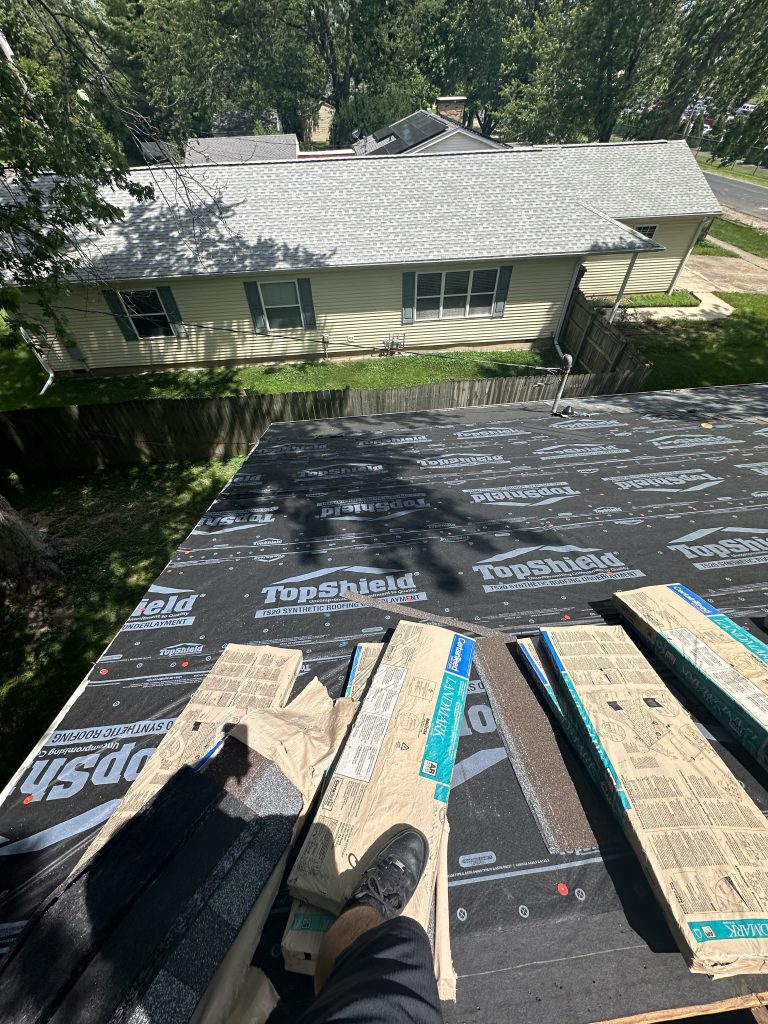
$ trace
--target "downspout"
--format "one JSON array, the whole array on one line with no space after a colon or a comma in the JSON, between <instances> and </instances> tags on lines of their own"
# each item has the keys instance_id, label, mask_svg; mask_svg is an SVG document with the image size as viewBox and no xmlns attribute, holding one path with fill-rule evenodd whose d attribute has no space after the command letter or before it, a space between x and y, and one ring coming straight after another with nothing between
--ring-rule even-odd
<instances>
[{"instance_id":1,"label":"downspout","mask_svg":"<svg viewBox=\"0 0 768 1024\"><path fill-rule=\"evenodd\" d=\"M679 265L666 294L671 294L674 290L680 275L681 274L694 246L707 234L715 219L713 216L707 220L702 222L698 230L695 234L692 243L684 255Z\"/></svg>"},{"instance_id":2,"label":"downspout","mask_svg":"<svg viewBox=\"0 0 768 1024\"><path fill-rule=\"evenodd\" d=\"M560 345L560 339L565 322L566 317L571 305L575 288L580 279L579 274L582 268L582 264L579 259L575 265L568 289L567 294L553 339L553 343L558 356L562 362L564 357L564 353Z\"/></svg>"},{"instance_id":3,"label":"downspout","mask_svg":"<svg viewBox=\"0 0 768 1024\"><path fill-rule=\"evenodd\" d=\"M26 328L20 327L18 332L24 341L31 350L45 372L47 373L48 377L39 393L39 397L43 395L55 381L55 375L54 371L37 346L32 340Z\"/></svg>"},{"instance_id":4,"label":"downspout","mask_svg":"<svg viewBox=\"0 0 768 1024\"><path fill-rule=\"evenodd\" d=\"M634 268L638 253L636 251L631 257L628 267L616 298L616 300L607 318L607 323L612 323L618 309L631 275Z\"/></svg>"}]
</instances>

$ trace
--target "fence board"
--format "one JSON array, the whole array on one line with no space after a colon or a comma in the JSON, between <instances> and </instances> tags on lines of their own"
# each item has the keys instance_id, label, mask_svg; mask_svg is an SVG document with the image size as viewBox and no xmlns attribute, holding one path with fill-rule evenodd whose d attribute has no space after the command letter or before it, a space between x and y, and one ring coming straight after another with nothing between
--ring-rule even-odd
<instances>
[{"instance_id":1,"label":"fence board","mask_svg":"<svg viewBox=\"0 0 768 1024\"><path fill-rule=\"evenodd\" d=\"M406 388L325 391L212 398L164 399L84 406L65 406L0 413L0 469L17 471L23 477L147 461L182 461L245 454L272 422L396 412L407 413L432 409L514 403L554 398L559 374L536 374L473 381L457 381ZM564 398L640 389L648 373L647 367L627 367L608 373L571 373L566 384Z\"/></svg>"}]
</instances>

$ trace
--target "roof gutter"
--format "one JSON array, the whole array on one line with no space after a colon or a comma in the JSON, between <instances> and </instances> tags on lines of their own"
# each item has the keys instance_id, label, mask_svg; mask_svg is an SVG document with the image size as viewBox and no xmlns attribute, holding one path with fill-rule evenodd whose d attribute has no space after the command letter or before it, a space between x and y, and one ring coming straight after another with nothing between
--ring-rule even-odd
<instances>
[{"instance_id":1,"label":"roof gutter","mask_svg":"<svg viewBox=\"0 0 768 1024\"><path fill-rule=\"evenodd\" d=\"M38 396L39 397L45 394L55 381L55 372L47 361L37 345L33 341L27 330L23 327L19 327L19 334L27 345L32 351L35 357L48 376Z\"/></svg>"},{"instance_id":2,"label":"roof gutter","mask_svg":"<svg viewBox=\"0 0 768 1024\"><path fill-rule=\"evenodd\" d=\"M270 269L241 269L224 273L212 273L149 275L142 277L112 277L103 275L96 279L88 280L68 279L67 284L85 287L102 287L150 280L159 282L207 279L245 279L265 275L312 274L333 271L370 269L379 270L387 268L479 264L513 263L524 260L569 258L576 259L627 254L632 255L656 253L665 251L665 246L653 244L642 248L623 246L604 250L568 251L511 255L476 256L436 259L377 263L345 264L330 266L301 266Z\"/></svg>"}]
</instances>

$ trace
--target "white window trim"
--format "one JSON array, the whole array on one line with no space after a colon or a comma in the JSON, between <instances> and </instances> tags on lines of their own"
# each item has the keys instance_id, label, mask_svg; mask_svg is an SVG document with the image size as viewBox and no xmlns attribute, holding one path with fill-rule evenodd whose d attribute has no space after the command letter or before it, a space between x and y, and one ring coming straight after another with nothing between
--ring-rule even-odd
<instances>
[{"instance_id":1,"label":"white window trim","mask_svg":"<svg viewBox=\"0 0 768 1024\"><path fill-rule=\"evenodd\" d=\"M136 332L136 338L133 340L142 341L171 337L176 337L171 318L160 294L157 288L151 287L147 288L129 288L118 290L118 296L127 316ZM123 297L123 293L138 292L140 291L150 291L156 294L170 329L170 335L166 334L157 334L143 335L139 334L134 323L134 318L141 319L141 315L137 314L131 314Z\"/></svg>"},{"instance_id":2,"label":"white window trim","mask_svg":"<svg viewBox=\"0 0 768 1024\"><path fill-rule=\"evenodd\" d=\"M658 228L658 224L650 223L637 225L633 228L639 233L650 239L654 237ZM646 234L646 231L650 231L652 234Z\"/></svg>"},{"instance_id":3,"label":"white window trim","mask_svg":"<svg viewBox=\"0 0 768 1024\"><path fill-rule=\"evenodd\" d=\"M446 319L448 320L492 318L495 298L498 281L499 267L492 268L474 268L469 271L470 276L468 285L466 301L463 316L456 315L444 317L443 310L445 290L446 273L463 272L467 271L450 270L446 271L420 271L416 272L414 300L414 322ZM438 273L441 275L440 298L438 317L419 317L418 303L419 299L418 281L420 276L434 275ZM484 314L470 315L469 310L475 272L485 273L490 270L494 270L496 276L492 292L479 292L480 295L491 294L490 313ZM422 299L433 299L437 296L421 296ZM460 293L447 293L451 295L459 295Z\"/></svg>"},{"instance_id":4,"label":"white window trim","mask_svg":"<svg viewBox=\"0 0 768 1024\"><path fill-rule=\"evenodd\" d=\"M275 330L306 330L304 314L298 289L298 280L294 278L290 279L276 279L263 282L265 284L283 284L288 283L293 284L297 300L294 308L293 304L281 306L271 306L272 309L292 309L298 307L301 320L301 326L291 327L272 328L267 311L267 306L262 289L262 281L256 281L259 292L263 313L266 325L268 331Z\"/></svg>"}]
</instances>

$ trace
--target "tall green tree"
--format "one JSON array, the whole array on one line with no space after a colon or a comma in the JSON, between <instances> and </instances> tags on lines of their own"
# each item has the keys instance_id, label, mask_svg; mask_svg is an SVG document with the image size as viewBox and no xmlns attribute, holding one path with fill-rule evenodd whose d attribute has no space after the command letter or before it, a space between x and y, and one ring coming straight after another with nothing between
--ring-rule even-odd
<instances>
[{"instance_id":1,"label":"tall green tree","mask_svg":"<svg viewBox=\"0 0 768 1024\"><path fill-rule=\"evenodd\" d=\"M700 96L710 97L718 110L734 109L763 85L768 77L768 0L679 0L675 5L675 31L669 33L657 53L658 68L654 108L644 119L641 134L645 137L666 137L677 133L685 109Z\"/></svg>"},{"instance_id":2,"label":"tall green tree","mask_svg":"<svg viewBox=\"0 0 768 1024\"><path fill-rule=\"evenodd\" d=\"M105 198L105 186L122 186L138 199L147 198L152 191L131 182L123 141L128 125L136 122L127 85L115 71L108 32L101 10L87 0L71 0L65 8L51 8L45 0L9 0L4 11L3 31L10 51L0 57L0 159L6 170L0 181L0 238L0 283L3 306L13 312L15 323L32 327L47 317L65 334L66 327L52 301L66 280L84 262L74 242L81 231L98 232L103 224L119 219L123 214ZM22 294L36 296L37 304L20 302Z\"/></svg>"}]
</instances>

